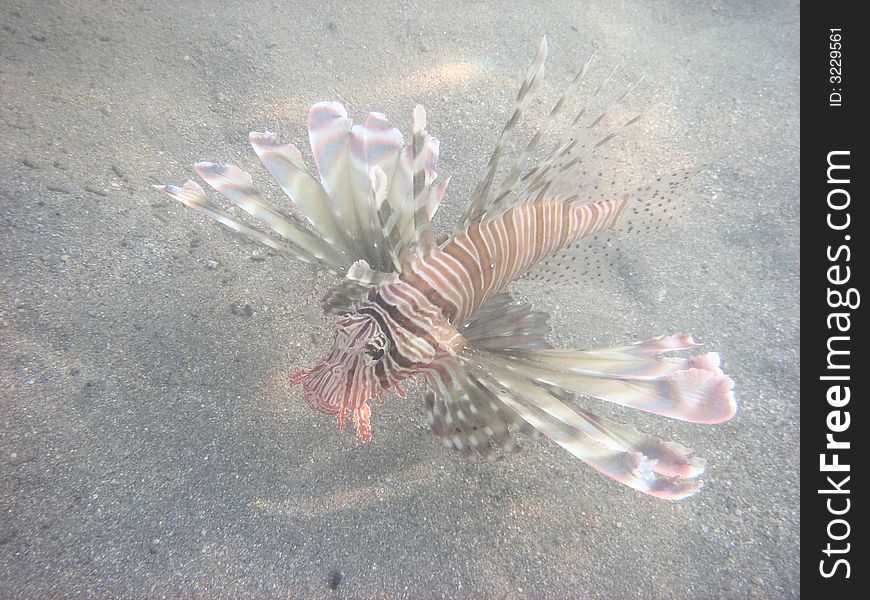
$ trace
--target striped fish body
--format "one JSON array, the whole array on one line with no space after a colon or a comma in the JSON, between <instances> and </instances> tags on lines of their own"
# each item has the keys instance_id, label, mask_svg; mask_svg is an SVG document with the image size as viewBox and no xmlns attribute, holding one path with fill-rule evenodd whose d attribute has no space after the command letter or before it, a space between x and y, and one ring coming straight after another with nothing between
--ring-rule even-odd
<instances>
[{"instance_id":1,"label":"striped fish body","mask_svg":"<svg viewBox=\"0 0 870 600\"><path fill-rule=\"evenodd\" d=\"M371 400L393 389L403 397L402 382L423 374L427 386L426 401L432 432L448 447L489 458L514 447L514 434L538 431L597 470L637 490L660 498L679 499L697 492L705 463L684 446L651 436L576 406L577 398L591 398L688 422L711 424L729 420L736 412L733 380L720 370L718 354L672 355L698 346L688 334L679 333L603 350L554 349L547 341L547 315L512 300L504 288L534 267L560 280L580 239L617 230L638 232L674 218L671 211L692 171L674 172L629 190L616 180L583 182L598 149L650 112L646 110L613 129L604 128L610 110L624 99L634 86L600 109L592 107L605 86L596 86L553 151L537 164L526 166L555 115L567 105L568 91L561 96L499 185L496 178L506 141L541 86L547 45L544 39L534 57L483 176L452 236L437 244L431 221L443 198L449 178L437 178L439 142L427 132L424 107L414 108L409 144L382 113L371 113L355 126L341 103L317 102L308 113L309 140L319 177L311 176L297 147L269 132L252 132L249 138L256 154L305 219L291 219L256 192L251 175L234 166L198 163L195 170L219 195L251 217L248 221L210 201L202 187L191 179L182 186L156 186L188 207L281 254L293 257L344 278L324 299L325 320L336 329L332 348L312 367L291 370L290 382L301 385L309 407L337 418L341 429L350 416L360 440L371 439ZM569 92L586 76L588 61L573 80Z\"/></svg>"},{"instance_id":2,"label":"striped fish body","mask_svg":"<svg viewBox=\"0 0 870 600\"><path fill-rule=\"evenodd\" d=\"M475 313L477 309L540 261L582 238L617 225L628 201L623 198L580 204L555 201L542 201L524 204L507 210L495 218L484 218L413 264L400 278L438 307L446 320L452 324L461 324Z\"/></svg>"},{"instance_id":3,"label":"striped fish body","mask_svg":"<svg viewBox=\"0 0 870 600\"><path fill-rule=\"evenodd\" d=\"M484 218L410 265L396 282L372 289L353 314L337 320L338 331L333 351L310 370L296 369L292 380L302 384L309 406L324 413L337 415L341 423L351 413L360 439L370 439L369 413L366 401L433 367L438 362L455 359L456 353L467 343L457 329L484 304L539 261L581 238L616 225L628 200L618 199L583 204L549 201L531 203L509 209L494 218Z\"/></svg>"}]
</instances>

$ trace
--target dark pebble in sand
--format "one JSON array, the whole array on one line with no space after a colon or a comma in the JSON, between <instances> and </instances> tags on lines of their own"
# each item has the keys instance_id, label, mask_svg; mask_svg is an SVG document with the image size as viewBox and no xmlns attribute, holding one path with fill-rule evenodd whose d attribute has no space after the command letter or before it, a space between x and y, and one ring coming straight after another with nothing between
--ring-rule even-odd
<instances>
[{"instance_id":1,"label":"dark pebble in sand","mask_svg":"<svg viewBox=\"0 0 870 600\"><path fill-rule=\"evenodd\" d=\"M233 303L231 306L231 313L235 315L240 316L251 317L254 311L250 304L246 304L243 306Z\"/></svg>"},{"instance_id":2,"label":"dark pebble in sand","mask_svg":"<svg viewBox=\"0 0 870 600\"><path fill-rule=\"evenodd\" d=\"M330 590L336 590L342 582L344 578L344 573L339 569L335 569L328 574L327 581Z\"/></svg>"}]
</instances>

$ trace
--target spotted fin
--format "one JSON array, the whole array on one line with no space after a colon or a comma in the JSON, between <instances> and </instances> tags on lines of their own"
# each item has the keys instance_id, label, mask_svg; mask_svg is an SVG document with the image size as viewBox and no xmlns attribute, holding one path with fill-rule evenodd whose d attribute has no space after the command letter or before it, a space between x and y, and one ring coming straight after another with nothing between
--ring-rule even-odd
<instances>
[{"instance_id":1,"label":"spotted fin","mask_svg":"<svg viewBox=\"0 0 870 600\"><path fill-rule=\"evenodd\" d=\"M482 385L454 360L445 359L433 365L426 373L426 379L429 386L426 397L426 403L429 420L433 433L447 447L457 450L465 456L476 454L490 460L512 452L518 448L515 433L521 432L530 433L530 428L518 415L495 395Z\"/></svg>"},{"instance_id":2,"label":"spotted fin","mask_svg":"<svg viewBox=\"0 0 870 600\"><path fill-rule=\"evenodd\" d=\"M606 117L629 96L632 91L641 83L642 79L634 82L616 98L611 100L602 108L594 110L596 99L612 77L612 72L590 95L573 121L573 126L566 129L559 144L550 154L522 176L520 182L511 188L515 200L506 202L507 190L499 200L506 206L524 202L535 202L543 199L587 202L600 200L607 197L597 186L597 177L601 176L600 170L593 159L599 158L601 149L652 112L657 106L649 107L615 125L610 125Z\"/></svg>"},{"instance_id":3,"label":"spotted fin","mask_svg":"<svg viewBox=\"0 0 870 600\"><path fill-rule=\"evenodd\" d=\"M540 144L549 126L566 104L586 75L593 58L593 54L577 72L574 78L548 113L544 121L538 128L535 134L529 141L523 151L515 161L496 193L492 205L499 206L513 191L514 187L524 170L529 157ZM585 107L580 112L581 116L585 111Z\"/></svg>"},{"instance_id":4,"label":"spotted fin","mask_svg":"<svg viewBox=\"0 0 870 600\"><path fill-rule=\"evenodd\" d=\"M629 236L641 235L655 235L676 222L685 211L688 198L695 193L695 177L713 168L710 163L703 163L692 167L670 171L640 184L615 177L607 178L598 173L591 174L584 169L580 169L571 195L577 203L587 203L603 197L627 198L626 207L621 217L614 227L577 241L556 253L542 260L528 271L526 278L539 281L547 285L570 284L583 284L599 282L613 276L613 267L626 258L620 241Z\"/></svg>"},{"instance_id":5,"label":"spotted fin","mask_svg":"<svg viewBox=\"0 0 870 600\"><path fill-rule=\"evenodd\" d=\"M541 87L544 75L544 65L548 51L548 45L545 37L541 42L525 76L517 95L513 112L510 118L501 131L494 150L489 160L484 177L477 186L467 209L457 225L456 232L461 232L483 215L489 203L490 193L499 163L507 141L525 111Z\"/></svg>"}]
</instances>

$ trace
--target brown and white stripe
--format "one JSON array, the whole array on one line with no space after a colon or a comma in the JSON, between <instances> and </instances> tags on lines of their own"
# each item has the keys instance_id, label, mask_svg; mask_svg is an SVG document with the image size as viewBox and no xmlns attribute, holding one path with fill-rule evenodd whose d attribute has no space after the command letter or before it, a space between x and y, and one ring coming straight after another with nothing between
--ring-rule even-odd
<instances>
[{"instance_id":1,"label":"brown and white stripe","mask_svg":"<svg viewBox=\"0 0 870 600\"><path fill-rule=\"evenodd\" d=\"M628 199L616 199L582 204L544 201L522 205L503 212L499 216L476 223L430 254L411 264L410 270L400 275L400 280L418 291L437 307L451 324L461 324L483 304L541 260L579 239L617 225Z\"/></svg>"}]
</instances>

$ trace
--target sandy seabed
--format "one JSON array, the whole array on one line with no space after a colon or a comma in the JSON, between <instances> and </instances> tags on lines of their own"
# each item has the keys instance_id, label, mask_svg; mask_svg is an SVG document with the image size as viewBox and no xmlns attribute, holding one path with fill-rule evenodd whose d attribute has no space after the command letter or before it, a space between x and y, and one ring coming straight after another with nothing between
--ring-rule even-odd
<instances>
[{"instance_id":1,"label":"sandy seabed","mask_svg":"<svg viewBox=\"0 0 870 600\"><path fill-rule=\"evenodd\" d=\"M799 5L794 2L597 2L274 2L2 2L0 11L0 597L35 598L88 594L98 597L790 598L799 596ZM260 251L150 189L153 182L183 183L197 160L235 163L267 181L246 141L248 131L269 129L307 149L304 128L307 106L321 99L341 100L358 120L369 110L383 111L405 131L415 102L427 105L430 131L441 140L440 172L453 177L436 225L446 233L481 174L525 68L543 34L550 40L550 93L594 50L605 74L617 63L616 86L644 77L633 106L664 105L616 143L613 151L647 174L715 156L680 224L656 236L626 242L619 264L597 285L551 289L520 281L514 294L552 315L554 344L580 348L612 345L685 330L723 356L723 366L736 381L740 413L726 424L704 427L615 410L608 413L647 431L681 441L709 460L702 493L678 504L652 499L607 479L542 438L528 441L522 453L495 463L464 459L442 447L429 433L419 386L373 407L374 441L362 446L328 417L311 412L285 377L290 367L313 362L324 348L323 333L308 317L331 281L308 267ZM344 573L337 592L327 587L334 570Z\"/></svg>"}]
</instances>

